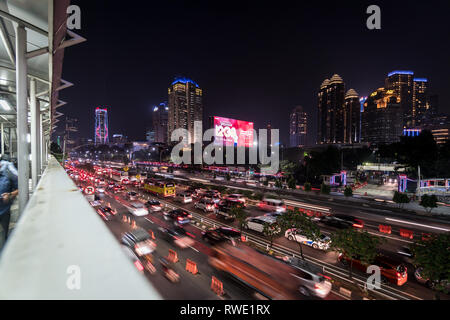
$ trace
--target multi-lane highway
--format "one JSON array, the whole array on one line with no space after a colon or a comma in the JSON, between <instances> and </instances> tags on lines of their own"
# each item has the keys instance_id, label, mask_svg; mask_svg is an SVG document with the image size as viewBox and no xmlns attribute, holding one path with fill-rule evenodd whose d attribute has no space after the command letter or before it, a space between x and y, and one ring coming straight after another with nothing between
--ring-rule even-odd
<instances>
[{"instance_id":1,"label":"multi-lane highway","mask_svg":"<svg viewBox=\"0 0 450 320\"><path fill-rule=\"evenodd\" d=\"M196 210L192 204L181 204L171 199L158 199L170 209L179 207L189 211L198 225L194 224L186 226L187 231L191 234L195 241L193 246L185 249L175 248L181 262L176 265L176 270L183 277L179 284L173 284L163 277L161 271L154 275L147 275L148 279L161 291L164 298L171 299L213 299L218 297L210 289L211 275L218 273L210 267L207 261L209 246L201 240L201 226L213 226L225 225L236 227L235 223L219 219L213 214L209 214ZM431 223L396 217L390 218L379 213L375 213L368 210L341 204L331 203L333 213L346 213L363 219L365 223L364 229L373 234L385 239L380 251L387 255L400 259L397 250L412 243L412 241L399 236L397 230L407 227L416 233L427 232L447 232L445 224ZM414 280L414 267L405 260L408 270L408 282L400 287L388 284L383 284L381 289L374 292L373 296L382 299L433 299L435 293ZM348 283L348 270L337 262L337 254L333 252L326 252L303 246L303 252L306 259L315 264L324 268L324 272L335 280ZM124 206L125 202L124 192L116 193L108 191L102 197L103 201L109 204L117 210L118 214L114 220L106 222L109 227L119 240L121 235L132 227L121 220L123 215L130 215ZM157 244L156 257L167 255L169 248L174 248L173 244L158 239L158 227L168 225L161 213L152 213L145 217L133 217L139 227L153 231L157 238ZM225 298L234 299L249 299L258 297L253 291L233 280L221 274L227 294ZM298 255L299 249L298 244L287 240L284 236L280 236L274 240L274 252L283 255ZM195 276L188 273L184 270L184 262L187 258L196 261L199 267L200 274ZM249 241L266 247L269 241L262 235L255 232L246 231ZM390 235L378 232L378 225L388 220L393 229ZM152 197L145 192L131 186L126 187L138 193L142 202ZM364 287L367 275L355 273L353 281ZM257 216L263 214L257 207L249 205L247 209L250 216ZM345 298L335 290L330 295L327 299L340 299ZM335 231L332 227L320 225L322 232L326 234ZM316 204L325 205L320 203L316 199ZM178 188L185 187L180 184Z\"/></svg>"}]
</instances>

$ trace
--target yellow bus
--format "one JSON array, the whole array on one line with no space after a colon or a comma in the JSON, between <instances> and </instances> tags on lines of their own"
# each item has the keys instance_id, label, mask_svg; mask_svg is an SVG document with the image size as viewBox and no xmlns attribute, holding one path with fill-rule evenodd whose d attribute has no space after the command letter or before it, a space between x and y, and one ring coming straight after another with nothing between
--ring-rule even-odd
<instances>
[{"instance_id":1,"label":"yellow bus","mask_svg":"<svg viewBox=\"0 0 450 320\"><path fill-rule=\"evenodd\" d=\"M146 179L144 185L144 190L155 195L165 197L173 197L176 195L176 191L175 184L170 182L166 182L162 180L152 179Z\"/></svg>"}]
</instances>

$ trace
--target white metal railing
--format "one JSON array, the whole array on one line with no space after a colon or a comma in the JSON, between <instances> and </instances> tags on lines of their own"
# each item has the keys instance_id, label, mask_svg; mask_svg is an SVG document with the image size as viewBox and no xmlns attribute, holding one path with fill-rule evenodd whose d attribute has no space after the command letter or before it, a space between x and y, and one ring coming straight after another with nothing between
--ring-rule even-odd
<instances>
[{"instance_id":1,"label":"white metal railing","mask_svg":"<svg viewBox=\"0 0 450 320\"><path fill-rule=\"evenodd\" d=\"M0 257L0 299L161 299L160 295L142 274L140 274L122 250L119 244L100 218L85 199L57 161L52 156L46 170L5 246Z\"/></svg>"}]
</instances>

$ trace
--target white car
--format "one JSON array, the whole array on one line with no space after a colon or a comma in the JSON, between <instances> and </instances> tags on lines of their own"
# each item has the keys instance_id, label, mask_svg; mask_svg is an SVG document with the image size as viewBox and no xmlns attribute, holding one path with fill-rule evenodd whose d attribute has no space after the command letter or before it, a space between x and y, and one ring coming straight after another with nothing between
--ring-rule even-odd
<instances>
[{"instance_id":1,"label":"white car","mask_svg":"<svg viewBox=\"0 0 450 320\"><path fill-rule=\"evenodd\" d=\"M261 210L268 211L274 211L282 213L286 212L286 207L285 203L281 200L264 198L264 199L260 201L258 206Z\"/></svg>"},{"instance_id":2,"label":"white car","mask_svg":"<svg viewBox=\"0 0 450 320\"><path fill-rule=\"evenodd\" d=\"M229 195L225 198L230 200L237 201L238 201L244 204L245 206L246 202L246 198L241 194L231 194Z\"/></svg>"},{"instance_id":3,"label":"white car","mask_svg":"<svg viewBox=\"0 0 450 320\"><path fill-rule=\"evenodd\" d=\"M127 208L129 211L131 213L136 216L144 216L149 214L148 210L144 205L143 203L139 202L131 202Z\"/></svg>"},{"instance_id":4,"label":"white car","mask_svg":"<svg viewBox=\"0 0 450 320\"><path fill-rule=\"evenodd\" d=\"M286 238L291 241L295 241L312 247L315 249L325 250L329 249L331 241L329 237L322 234L320 235L321 239L318 241L314 241L309 239L304 235L302 233L300 229L293 228L291 229L286 230L285 235Z\"/></svg>"},{"instance_id":5,"label":"white car","mask_svg":"<svg viewBox=\"0 0 450 320\"><path fill-rule=\"evenodd\" d=\"M276 225L276 218L271 216L260 216L256 217L251 217L247 218L247 223L246 228L252 230L262 233L264 232L264 225L267 223L274 226ZM281 232L281 230L278 226L275 233L277 233Z\"/></svg>"},{"instance_id":6,"label":"white car","mask_svg":"<svg viewBox=\"0 0 450 320\"><path fill-rule=\"evenodd\" d=\"M191 194L185 193L180 193L176 195L175 200L176 200L184 204L193 202L192 201L192 197Z\"/></svg>"},{"instance_id":7,"label":"white car","mask_svg":"<svg viewBox=\"0 0 450 320\"><path fill-rule=\"evenodd\" d=\"M194 207L197 209L203 210L205 212L211 212L215 211L216 207L214 201L203 198L198 201L198 202L194 204Z\"/></svg>"},{"instance_id":8,"label":"white car","mask_svg":"<svg viewBox=\"0 0 450 320\"><path fill-rule=\"evenodd\" d=\"M100 186L99 186L96 188L97 192L102 193L106 192L105 191L104 187Z\"/></svg>"}]
</instances>

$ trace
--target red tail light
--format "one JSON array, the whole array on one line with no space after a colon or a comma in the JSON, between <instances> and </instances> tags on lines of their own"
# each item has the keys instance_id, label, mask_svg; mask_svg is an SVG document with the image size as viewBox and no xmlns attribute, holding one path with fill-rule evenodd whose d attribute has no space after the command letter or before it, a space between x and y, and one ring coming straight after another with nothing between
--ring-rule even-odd
<instances>
[{"instance_id":1,"label":"red tail light","mask_svg":"<svg viewBox=\"0 0 450 320\"><path fill-rule=\"evenodd\" d=\"M134 264L139 271L143 271L144 269L143 265L142 264L139 260L136 260L134 263Z\"/></svg>"}]
</instances>

